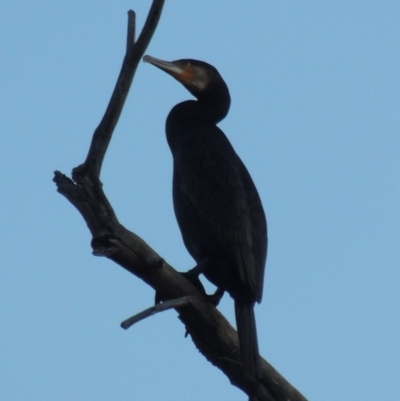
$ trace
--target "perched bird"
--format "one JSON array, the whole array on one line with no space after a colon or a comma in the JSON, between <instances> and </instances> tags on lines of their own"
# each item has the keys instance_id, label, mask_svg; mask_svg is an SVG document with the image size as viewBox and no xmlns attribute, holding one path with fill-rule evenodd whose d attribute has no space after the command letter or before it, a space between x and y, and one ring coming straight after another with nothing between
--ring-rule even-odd
<instances>
[{"instance_id":1,"label":"perched bird","mask_svg":"<svg viewBox=\"0 0 400 401\"><path fill-rule=\"evenodd\" d=\"M173 158L173 200L175 213L185 246L198 265L193 271L197 275L201 273L217 287L222 297L223 291L227 291L234 299L236 320L243 367L250 375L255 376L259 370L259 354L254 309L255 302L261 302L263 289L263 281L267 250L267 231L266 220L261 201L255 186L245 166L222 131L215 125L227 115L230 105L230 95L227 85L214 67L202 61L187 59L167 62L146 55L143 60L150 63L177 79L196 99L182 102L173 107L166 120L166 136Z\"/></svg>"}]
</instances>

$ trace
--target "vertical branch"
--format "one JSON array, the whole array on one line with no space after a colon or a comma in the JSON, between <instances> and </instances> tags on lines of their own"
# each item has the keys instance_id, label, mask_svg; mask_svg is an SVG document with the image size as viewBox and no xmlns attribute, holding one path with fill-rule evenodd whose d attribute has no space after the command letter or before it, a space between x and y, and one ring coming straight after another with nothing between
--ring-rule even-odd
<instances>
[{"instance_id":1,"label":"vertical branch","mask_svg":"<svg viewBox=\"0 0 400 401\"><path fill-rule=\"evenodd\" d=\"M102 163L116 125L119 119L135 73L138 65L154 33L161 15L164 0L154 0L142 31L136 43L134 43L135 19L134 12L130 10L128 13L128 29L126 53L123 62L120 73L110 100L104 115L99 125L94 132L90 148L86 159L84 163L73 170L73 179L77 182L89 176L95 181L99 180Z\"/></svg>"}]
</instances>

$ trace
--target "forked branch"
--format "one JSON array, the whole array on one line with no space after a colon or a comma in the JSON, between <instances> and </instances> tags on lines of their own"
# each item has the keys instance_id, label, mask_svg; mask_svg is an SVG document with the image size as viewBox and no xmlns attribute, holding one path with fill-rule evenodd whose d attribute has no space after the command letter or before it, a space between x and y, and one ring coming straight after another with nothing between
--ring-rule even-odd
<instances>
[{"instance_id":1,"label":"forked branch","mask_svg":"<svg viewBox=\"0 0 400 401\"><path fill-rule=\"evenodd\" d=\"M155 30L161 14L164 0L154 0L142 32L135 43L135 16L132 10L128 14L128 30L126 52L118 79L106 111L99 125L94 132L92 141L85 163L73 169L72 180L57 170L54 177L58 192L67 198L78 210L86 222L91 233L93 253L98 256L105 256L144 281L154 289L163 302L183 298L179 303L166 304L177 310L179 317L199 351L214 365L223 371L232 383L248 394L251 399L274 401L307 401L304 397L292 386L266 361L262 359L262 375L258 380L249 376L242 370L237 333L224 317L204 296L194 285L170 266L148 245L139 237L120 224L111 206L102 189L100 178L102 163L116 125L120 116L136 70ZM140 317L152 312L152 309Z\"/></svg>"}]
</instances>

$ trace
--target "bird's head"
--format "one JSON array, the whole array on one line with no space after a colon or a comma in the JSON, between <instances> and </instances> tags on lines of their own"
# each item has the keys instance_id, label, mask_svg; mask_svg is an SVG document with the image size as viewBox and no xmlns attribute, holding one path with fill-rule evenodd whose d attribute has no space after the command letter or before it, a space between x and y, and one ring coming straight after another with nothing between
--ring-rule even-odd
<instances>
[{"instance_id":1,"label":"bird's head","mask_svg":"<svg viewBox=\"0 0 400 401\"><path fill-rule=\"evenodd\" d=\"M184 85L189 92L198 99L211 95L216 92L226 92L229 98L229 92L225 82L224 81L216 68L206 62L190 59L183 59L170 62L157 59L153 57L146 55L143 60L150 63L172 76L183 85Z\"/></svg>"}]
</instances>

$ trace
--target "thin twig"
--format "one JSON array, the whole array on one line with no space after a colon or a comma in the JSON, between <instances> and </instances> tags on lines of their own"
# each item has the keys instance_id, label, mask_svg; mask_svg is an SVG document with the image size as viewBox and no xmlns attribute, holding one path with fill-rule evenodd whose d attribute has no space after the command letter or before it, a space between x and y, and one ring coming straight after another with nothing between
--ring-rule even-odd
<instances>
[{"instance_id":1,"label":"thin twig","mask_svg":"<svg viewBox=\"0 0 400 401\"><path fill-rule=\"evenodd\" d=\"M126 330L130 328L133 325L140 321L152 316L157 313L172 309L181 306L186 305L193 301L193 296L186 296L178 299L174 299L157 304L125 320L121 323L121 327Z\"/></svg>"},{"instance_id":2,"label":"thin twig","mask_svg":"<svg viewBox=\"0 0 400 401\"><path fill-rule=\"evenodd\" d=\"M127 42L126 53L129 53L132 49L135 42L136 20L136 15L134 11L129 9L128 13L128 17L127 36Z\"/></svg>"}]
</instances>

